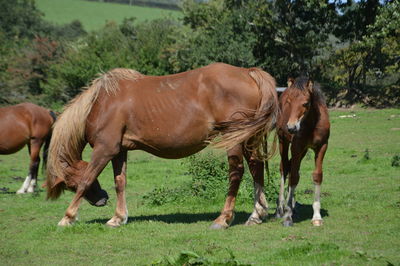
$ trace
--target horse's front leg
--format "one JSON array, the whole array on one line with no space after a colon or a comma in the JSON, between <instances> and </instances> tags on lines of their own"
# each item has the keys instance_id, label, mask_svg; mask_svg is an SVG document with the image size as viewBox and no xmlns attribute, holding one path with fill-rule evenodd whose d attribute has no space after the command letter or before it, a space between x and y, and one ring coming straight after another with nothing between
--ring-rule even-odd
<instances>
[{"instance_id":1,"label":"horse's front leg","mask_svg":"<svg viewBox=\"0 0 400 266\"><path fill-rule=\"evenodd\" d=\"M225 229L229 227L234 218L234 213L235 201L243 174L244 170L243 163L243 150L242 145L237 145L233 148L227 152L228 157L229 169L229 189L228 193L223 210L218 218L214 220L213 224L211 226L212 229Z\"/></svg>"},{"instance_id":2,"label":"horse's front leg","mask_svg":"<svg viewBox=\"0 0 400 266\"><path fill-rule=\"evenodd\" d=\"M312 224L315 226L320 226L323 224L323 220L320 213L320 188L323 178L323 173L322 168L323 160L328 144L326 143L314 151L315 153L315 169L312 175L315 186L315 193L313 205L313 213Z\"/></svg>"},{"instance_id":3,"label":"horse's front leg","mask_svg":"<svg viewBox=\"0 0 400 266\"><path fill-rule=\"evenodd\" d=\"M284 216L285 196L284 194L285 190L285 183L287 176L290 171L290 162L288 158L289 141L288 143L288 141L284 139L280 139L279 142L279 148L281 160L280 165L280 172L281 176L280 185L279 196L277 200L277 206L276 210L275 215L277 218L281 218Z\"/></svg>"},{"instance_id":4,"label":"horse's front leg","mask_svg":"<svg viewBox=\"0 0 400 266\"><path fill-rule=\"evenodd\" d=\"M102 145L94 146L91 160L86 169L83 176L77 179L78 183L75 195L73 199L67 209L64 216L58 224L60 226L67 226L72 224L76 221L79 207L82 199L87 191L91 188L91 186L97 178L98 176L107 164L115 155L115 153L111 153L107 148ZM98 187L99 189L99 185L97 182Z\"/></svg>"},{"instance_id":5,"label":"horse's front leg","mask_svg":"<svg viewBox=\"0 0 400 266\"><path fill-rule=\"evenodd\" d=\"M121 225L126 224L128 219L128 212L126 202L125 192L126 182L127 157L127 151L121 151L117 156L112 159L112 163L113 167L115 187L117 196L117 204L114 216L107 222L107 225L113 227L117 227Z\"/></svg>"},{"instance_id":6,"label":"horse's front leg","mask_svg":"<svg viewBox=\"0 0 400 266\"><path fill-rule=\"evenodd\" d=\"M252 213L246 222L246 226L247 225L261 224L263 219L267 216L268 212L268 204L265 197L264 190L264 162L257 159L254 155L254 153L252 157L247 151L244 154L249 167L249 169L253 178L254 190L254 208Z\"/></svg>"},{"instance_id":7,"label":"horse's front leg","mask_svg":"<svg viewBox=\"0 0 400 266\"><path fill-rule=\"evenodd\" d=\"M288 189L287 200L284 208L283 223L284 226L293 226L293 215L295 207L295 190L298 184L300 176L299 172L301 163L301 161L307 152L307 148L303 145L305 144L297 145L292 143L291 150L292 157L290 161L290 172L289 176Z\"/></svg>"}]
</instances>

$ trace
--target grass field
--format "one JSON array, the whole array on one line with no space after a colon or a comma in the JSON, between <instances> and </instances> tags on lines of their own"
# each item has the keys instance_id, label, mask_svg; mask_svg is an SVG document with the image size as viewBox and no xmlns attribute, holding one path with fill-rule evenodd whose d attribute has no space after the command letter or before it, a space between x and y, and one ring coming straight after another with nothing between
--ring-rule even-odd
<instances>
[{"instance_id":1,"label":"grass field","mask_svg":"<svg viewBox=\"0 0 400 266\"><path fill-rule=\"evenodd\" d=\"M124 5L122 4L92 2L80 0L36 0L36 4L39 10L43 12L46 20L59 24L69 23L74 20L78 20L82 22L85 30L89 31L99 29L104 26L107 21L113 21L120 23L124 18L131 17L136 17L138 22L166 17L171 17L176 18L181 16L181 12L157 8Z\"/></svg>"},{"instance_id":2,"label":"grass field","mask_svg":"<svg viewBox=\"0 0 400 266\"><path fill-rule=\"evenodd\" d=\"M180 203L173 203L155 207L144 204L142 195L163 184L176 188L188 180L180 160L163 160L141 152L132 152L129 155L127 197L129 216L128 224L119 228L108 228L104 224L114 213L115 197L111 167L107 167L99 179L105 189L109 192L110 200L106 207L96 208L84 202L80 209L79 221L72 227L60 229L57 225L73 195L67 191L58 201L46 201L44 191L31 195L18 195L14 194L21 184L21 178L26 176L28 158L26 149L14 155L0 156L0 265L20 265L24 264L41 265L148 265L168 257L174 259L183 251L193 252L209 262L220 263L235 258L236 262L261 265L400 265L400 167L391 167L392 158L400 153L400 109L373 110L369 109L331 110L332 133L324 167L324 182L322 188L322 213L325 224L317 229L311 226L313 196L309 191L313 189L311 174L313 164L312 156L306 156L301 169L302 176L297 192L297 200L300 204L300 213L291 229L280 226L282 221L272 218L274 203L270 202L270 218L261 225L249 227L243 225L252 209L252 202L238 201L236 220L229 229L217 232L208 228L223 206L223 200ZM277 167L278 156L274 157L272 167ZM43 174L39 182L43 184ZM90 156L87 150L84 156Z\"/></svg>"}]
</instances>

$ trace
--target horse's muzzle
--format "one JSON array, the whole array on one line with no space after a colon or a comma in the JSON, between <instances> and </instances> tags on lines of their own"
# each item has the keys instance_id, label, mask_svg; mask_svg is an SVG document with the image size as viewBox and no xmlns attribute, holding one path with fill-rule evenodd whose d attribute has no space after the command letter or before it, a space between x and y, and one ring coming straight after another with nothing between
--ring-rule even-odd
<instances>
[{"instance_id":1,"label":"horse's muzzle","mask_svg":"<svg viewBox=\"0 0 400 266\"><path fill-rule=\"evenodd\" d=\"M293 134L297 133L300 129L300 123L298 122L299 123L291 124L287 124L287 128L289 133Z\"/></svg>"},{"instance_id":2,"label":"horse's muzzle","mask_svg":"<svg viewBox=\"0 0 400 266\"><path fill-rule=\"evenodd\" d=\"M97 194L96 192L96 196L90 195L90 196L88 195L84 197L92 206L101 207L106 205L109 197L106 191L101 189Z\"/></svg>"}]
</instances>

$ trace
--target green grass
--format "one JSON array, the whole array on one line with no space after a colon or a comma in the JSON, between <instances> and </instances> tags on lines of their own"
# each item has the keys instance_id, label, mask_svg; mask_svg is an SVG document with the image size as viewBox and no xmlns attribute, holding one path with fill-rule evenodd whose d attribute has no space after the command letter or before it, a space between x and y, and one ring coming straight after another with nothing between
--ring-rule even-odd
<instances>
[{"instance_id":1,"label":"green grass","mask_svg":"<svg viewBox=\"0 0 400 266\"><path fill-rule=\"evenodd\" d=\"M59 24L71 23L74 19L81 21L85 30L89 31L99 29L103 27L107 21L113 21L119 23L125 18L130 17L136 17L138 22L160 18L169 17L176 18L181 17L181 12L177 11L155 8L109 3L103 3L80 0L36 0L36 4L39 10L43 12L46 20Z\"/></svg>"},{"instance_id":2,"label":"green grass","mask_svg":"<svg viewBox=\"0 0 400 266\"><path fill-rule=\"evenodd\" d=\"M103 224L114 214L115 200L111 167L107 167L99 178L102 185L109 193L110 199L108 206L96 208L84 202L80 209L78 222L70 228L60 228L56 226L74 194L67 192L57 201L46 201L44 190L34 195L14 195L22 181L14 177L26 177L28 158L26 150L7 156L0 156L0 188L6 192L0 192L0 260L2 265L19 265L29 263L35 265L109 265L146 265L168 258L177 258L182 251L191 251L213 263L228 261L232 254L239 262L257 265L335 265L373 265L400 264L400 168L391 166L392 158L400 152L400 109L373 110L330 110L332 130L329 146L324 165L324 181L322 187L322 213L325 224L319 228L312 227L310 221L312 215L311 172L313 168L313 156L306 155L301 170L302 176L297 192L297 201L301 203L299 215L292 228L281 227L281 221L270 217L263 225L248 227L243 225L252 209L252 202L238 201L235 223L227 230L215 231L208 228L223 206L223 201L174 203L156 207L143 204L142 196L162 184L176 188L189 180L185 170L180 160L163 160L141 152L129 152L127 196L129 219L128 224L119 228L108 228ZM355 118L340 118L340 116L356 114ZM369 151L369 160L364 159L365 149ZM278 156L274 156L273 165L277 166ZM86 159L90 155L88 149L85 154ZM41 174L40 185L44 181ZM271 208L276 205L270 201Z\"/></svg>"}]
</instances>

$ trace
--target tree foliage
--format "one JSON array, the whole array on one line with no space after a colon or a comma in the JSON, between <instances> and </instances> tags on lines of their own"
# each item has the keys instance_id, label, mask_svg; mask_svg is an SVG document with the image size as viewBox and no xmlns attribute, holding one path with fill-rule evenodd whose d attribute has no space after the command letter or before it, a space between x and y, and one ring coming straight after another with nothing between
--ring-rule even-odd
<instances>
[{"instance_id":1,"label":"tree foliage","mask_svg":"<svg viewBox=\"0 0 400 266\"><path fill-rule=\"evenodd\" d=\"M400 36L400 4L396 1L378 7L375 18L371 20L373 23L365 26L364 32L359 39L352 40L349 44L342 48L335 51L330 60L332 67L326 72L331 73L328 78L338 83L340 87L345 88L342 99L348 102L355 101L370 105L379 106L396 105L400 105L400 87L399 62L400 48L399 44Z\"/></svg>"},{"instance_id":2,"label":"tree foliage","mask_svg":"<svg viewBox=\"0 0 400 266\"><path fill-rule=\"evenodd\" d=\"M87 34L78 20L66 25L53 25L43 20L42 15L36 8L33 0L20 0L12 1L0 0L3 7L0 11L0 105L28 100L56 107L61 105L76 95L99 73L118 67L134 68L144 74L161 75L194 69L217 61L244 67L258 66L271 73L282 87L289 76L308 75L321 82L331 104L345 105L357 102L376 106L399 105L399 42L400 14L398 1L361 0L357 1L303 0L213 0L205 1L183 0L182 5L183 17L180 21L165 19L137 23L134 18L126 18L120 25L110 22L101 29Z\"/></svg>"},{"instance_id":3,"label":"tree foliage","mask_svg":"<svg viewBox=\"0 0 400 266\"><path fill-rule=\"evenodd\" d=\"M177 43L177 48L172 56L172 63L177 71L204 65L216 61L220 61L244 67L257 65L272 73L280 83L284 83L289 75L297 75L301 73L312 73L315 69L314 61L316 57L320 55L327 43L334 14L335 6L324 0L306 1L291 1L287 0L271 1L214 0L207 3L198 4L190 0L184 2L183 7L184 17L182 22L193 31L184 31L182 41Z\"/></svg>"}]
</instances>

